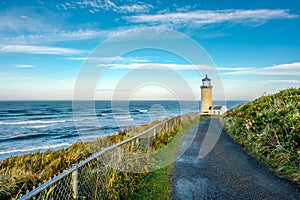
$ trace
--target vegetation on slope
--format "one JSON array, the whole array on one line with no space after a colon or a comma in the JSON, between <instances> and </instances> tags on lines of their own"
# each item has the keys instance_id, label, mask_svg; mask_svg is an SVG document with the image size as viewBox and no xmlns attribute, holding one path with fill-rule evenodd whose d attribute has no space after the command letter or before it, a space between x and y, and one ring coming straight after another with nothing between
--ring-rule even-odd
<instances>
[{"instance_id":1,"label":"vegetation on slope","mask_svg":"<svg viewBox=\"0 0 300 200\"><path fill-rule=\"evenodd\" d=\"M119 142L145 130L159 122L155 122L148 125L144 125L128 130L121 131L117 134L98 139L91 142L85 143L78 142L72 145L68 148L55 151L49 150L45 152L41 152L8 158L0 163L0 199L8 199L19 196L20 194L32 189L40 184L45 182L55 175L90 156L91 154L111 145ZM107 169L106 182L103 182L103 198L108 199L125 198L137 191L139 187L143 186L147 180L154 180L150 177L156 177L155 174L166 174L171 166L169 166L164 169L154 172L135 173L123 172L113 169ZM157 134L150 147L153 152L167 145L177 133L180 128L177 124L173 129L167 132L163 131ZM192 118L182 118L181 123L182 126L186 127L192 122ZM164 191L168 191L168 185L164 184Z\"/></svg>"},{"instance_id":2,"label":"vegetation on slope","mask_svg":"<svg viewBox=\"0 0 300 200\"><path fill-rule=\"evenodd\" d=\"M300 184L300 88L296 89L288 89L273 95L264 96L251 102L240 105L227 112L224 119L224 126L228 134L232 136L234 140L244 147L247 151L256 156L272 168L282 176Z\"/></svg>"},{"instance_id":3,"label":"vegetation on slope","mask_svg":"<svg viewBox=\"0 0 300 200\"><path fill-rule=\"evenodd\" d=\"M128 138L137 133L139 133L158 123L158 121L155 121L150 124L141 125L130 129L120 131L116 134L111 135L101 138L95 139L94 141L85 143L77 142L65 149L55 150L48 150L44 152L38 152L31 154L27 154L8 158L0 162L0 199L8 199L31 190L40 184L44 183L56 175L60 173L90 156L94 153Z\"/></svg>"}]
</instances>

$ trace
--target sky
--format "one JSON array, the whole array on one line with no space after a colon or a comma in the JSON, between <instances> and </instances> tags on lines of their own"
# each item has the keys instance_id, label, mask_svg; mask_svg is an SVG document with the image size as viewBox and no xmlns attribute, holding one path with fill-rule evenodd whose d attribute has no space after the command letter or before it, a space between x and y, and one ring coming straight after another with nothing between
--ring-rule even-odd
<instances>
[{"instance_id":1,"label":"sky","mask_svg":"<svg viewBox=\"0 0 300 200\"><path fill-rule=\"evenodd\" d=\"M200 98L200 90L201 80L206 73L212 79L214 99L219 99L218 93L222 90L227 100L252 100L266 93L270 94L288 88L300 86L300 3L296 0L275 1L271 0L237 0L233 1L215 0L188 0L142 1L136 0L120 1L106 0L51 1L15 0L0 0L0 100L71 100L82 68L90 61L99 69L106 69L99 74L93 96L97 99L119 99L126 98L143 100L164 99L176 99L176 89L185 91L182 83L186 83L192 90L182 94L185 99ZM156 33L149 31L149 35L155 35L160 44L170 47L174 44L180 44L182 48L193 51L181 37L173 37L180 33L196 43L204 50L199 52L199 58L205 54L210 63L192 63L179 55L159 49L136 49L121 55L115 55L120 45L131 46L149 39L144 35L136 40L132 30L141 30L155 27ZM108 42L114 50L103 51L103 43ZM127 42L116 40L120 35L129 34L130 39L123 37ZM172 30L175 34L164 34L166 30ZM217 69L210 74L209 68ZM126 95L119 95L126 90ZM97 57L92 56L96 50ZM218 76L213 75L217 72Z\"/></svg>"}]
</instances>

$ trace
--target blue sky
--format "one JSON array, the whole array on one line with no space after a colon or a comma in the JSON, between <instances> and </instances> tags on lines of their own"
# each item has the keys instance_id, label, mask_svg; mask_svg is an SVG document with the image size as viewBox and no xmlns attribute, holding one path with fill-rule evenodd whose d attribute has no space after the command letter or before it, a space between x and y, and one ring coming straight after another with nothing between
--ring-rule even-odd
<instances>
[{"instance_id":1,"label":"blue sky","mask_svg":"<svg viewBox=\"0 0 300 200\"><path fill-rule=\"evenodd\" d=\"M293 0L282 1L250 0L226 1L222 0L198 1L186 1L180 0L172 1L140 1L132 0L128 1L92 0L64 1L0 0L0 88L1 92L0 100L63 99L72 99L75 81L83 62L94 49L102 42L120 32L136 28L153 27L174 30L187 35L200 44L207 52L215 64L222 78L226 99L243 99L250 100L260 96L264 93L273 93L282 89L300 86L300 2ZM122 76L138 66L151 68L153 77L157 75L164 65L177 72L188 81L198 99L201 79L184 60L173 55L157 51L142 50L113 58L103 56L102 60L115 61L100 82L97 89L103 93L94 96L98 99L111 99L115 87ZM165 88L160 90L154 86L147 86L134 94L131 98L142 99L173 99L164 93Z\"/></svg>"}]
</instances>

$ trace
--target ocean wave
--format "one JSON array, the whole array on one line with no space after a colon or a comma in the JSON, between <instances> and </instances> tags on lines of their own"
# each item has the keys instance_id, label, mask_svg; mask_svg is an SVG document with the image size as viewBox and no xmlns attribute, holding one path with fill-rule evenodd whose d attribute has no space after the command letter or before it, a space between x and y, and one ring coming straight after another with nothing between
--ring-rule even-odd
<instances>
[{"instance_id":1,"label":"ocean wave","mask_svg":"<svg viewBox=\"0 0 300 200\"><path fill-rule=\"evenodd\" d=\"M119 119L124 119L131 118L131 116L129 115L115 115L114 118Z\"/></svg>"},{"instance_id":2,"label":"ocean wave","mask_svg":"<svg viewBox=\"0 0 300 200\"><path fill-rule=\"evenodd\" d=\"M48 127L51 125L38 125L34 126L25 126L21 128L35 129L39 129Z\"/></svg>"},{"instance_id":3,"label":"ocean wave","mask_svg":"<svg viewBox=\"0 0 300 200\"><path fill-rule=\"evenodd\" d=\"M79 137L80 136L76 133L74 134L68 134L53 136L50 137L53 139L63 139L75 137Z\"/></svg>"},{"instance_id":4,"label":"ocean wave","mask_svg":"<svg viewBox=\"0 0 300 200\"><path fill-rule=\"evenodd\" d=\"M24 116L46 116L51 115L51 116L56 114L52 113L25 113Z\"/></svg>"},{"instance_id":5,"label":"ocean wave","mask_svg":"<svg viewBox=\"0 0 300 200\"><path fill-rule=\"evenodd\" d=\"M139 113L145 113L149 111L146 109L142 109L137 111L141 112Z\"/></svg>"},{"instance_id":6,"label":"ocean wave","mask_svg":"<svg viewBox=\"0 0 300 200\"><path fill-rule=\"evenodd\" d=\"M48 121L38 120L29 120L27 121L22 121L14 122L10 122L0 121L0 125L17 125L32 124L51 124L60 123L71 122L74 120L52 120Z\"/></svg>"},{"instance_id":7,"label":"ocean wave","mask_svg":"<svg viewBox=\"0 0 300 200\"><path fill-rule=\"evenodd\" d=\"M103 109L105 110L100 110L101 113L112 113L112 110L110 109Z\"/></svg>"},{"instance_id":8,"label":"ocean wave","mask_svg":"<svg viewBox=\"0 0 300 200\"><path fill-rule=\"evenodd\" d=\"M88 121L95 120L98 118L94 117L79 117L75 120L73 121ZM92 115L91 114L91 116L92 116Z\"/></svg>"},{"instance_id":9,"label":"ocean wave","mask_svg":"<svg viewBox=\"0 0 300 200\"><path fill-rule=\"evenodd\" d=\"M1 119L2 118L15 117L21 117L25 115L11 114L0 114Z\"/></svg>"},{"instance_id":10,"label":"ocean wave","mask_svg":"<svg viewBox=\"0 0 300 200\"><path fill-rule=\"evenodd\" d=\"M56 134L43 133L41 134L34 134L22 135L13 137L0 140L0 141L4 142L2 141L10 141L23 140L32 139L44 137L49 137L54 135Z\"/></svg>"},{"instance_id":11,"label":"ocean wave","mask_svg":"<svg viewBox=\"0 0 300 200\"><path fill-rule=\"evenodd\" d=\"M0 115L2 117L33 117L46 116L53 117L53 116L58 114L56 113L47 113L49 112L38 113L30 112L32 113L26 112L1 112Z\"/></svg>"},{"instance_id":12,"label":"ocean wave","mask_svg":"<svg viewBox=\"0 0 300 200\"><path fill-rule=\"evenodd\" d=\"M19 109L8 109L10 110L5 110L5 112L10 113L25 113L29 110Z\"/></svg>"},{"instance_id":13,"label":"ocean wave","mask_svg":"<svg viewBox=\"0 0 300 200\"><path fill-rule=\"evenodd\" d=\"M55 119L59 119L60 117L55 116L51 116L47 115L48 116L40 116L32 117L28 120L34 121L39 120L45 121L46 120L50 120L51 121Z\"/></svg>"},{"instance_id":14,"label":"ocean wave","mask_svg":"<svg viewBox=\"0 0 300 200\"><path fill-rule=\"evenodd\" d=\"M34 147L26 149L27 148L23 149L17 149L4 151L0 151L0 155L9 154L18 153L22 153L35 151L49 149L53 149L61 147L67 147L71 145L70 143L59 143L61 144L48 145L36 147Z\"/></svg>"},{"instance_id":15,"label":"ocean wave","mask_svg":"<svg viewBox=\"0 0 300 200\"><path fill-rule=\"evenodd\" d=\"M129 115L118 115L113 117L115 118L113 119L120 120L127 120L125 121L133 120L133 118Z\"/></svg>"}]
</instances>

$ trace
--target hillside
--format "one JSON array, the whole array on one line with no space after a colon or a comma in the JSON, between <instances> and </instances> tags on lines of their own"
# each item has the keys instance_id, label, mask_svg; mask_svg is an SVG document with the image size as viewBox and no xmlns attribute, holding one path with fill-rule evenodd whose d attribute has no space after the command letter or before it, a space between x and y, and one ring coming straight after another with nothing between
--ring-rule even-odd
<instances>
[{"instance_id":1,"label":"hillside","mask_svg":"<svg viewBox=\"0 0 300 200\"><path fill-rule=\"evenodd\" d=\"M284 90L272 95L264 96L253 101L236 107L226 113L223 120L225 129L230 136L238 143L242 146L251 154L255 156L265 163L282 176L300 184L300 88L296 89L290 89Z\"/></svg>"}]
</instances>

